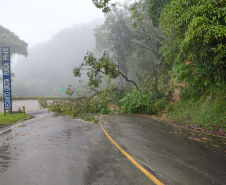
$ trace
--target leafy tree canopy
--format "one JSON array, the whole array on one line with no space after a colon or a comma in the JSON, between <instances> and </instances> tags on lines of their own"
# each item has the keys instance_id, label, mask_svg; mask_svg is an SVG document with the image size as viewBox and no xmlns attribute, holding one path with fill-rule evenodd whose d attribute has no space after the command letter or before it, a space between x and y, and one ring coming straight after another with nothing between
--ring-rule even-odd
<instances>
[{"instance_id":1,"label":"leafy tree canopy","mask_svg":"<svg viewBox=\"0 0 226 185\"><path fill-rule=\"evenodd\" d=\"M136 27L132 27L133 21L131 18L131 14L128 3L121 4L117 3L117 5L106 15L106 19L103 25L100 26L95 29L96 49L99 53L103 53L104 51L108 51L114 61L118 63L121 71L127 76L133 77L137 77L137 80L141 81L144 71L148 71L156 65L156 63L162 56L159 52L164 36L163 35L160 27L154 27L150 20L145 20L139 23Z\"/></svg>"},{"instance_id":2,"label":"leafy tree canopy","mask_svg":"<svg viewBox=\"0 0 226 185\"><path fill-rule=\"evenodd\" d=\"M103 75L106 75L110 77L111 78L116 78L121 75L126 79L126 81L131 82L135 85L138 90L139 90L138 85L137 87L136 83L131 80L128 80L128 78L119 70L119 66L113 62L113 61L105 51L103 54L103 56L98 59L95 57L93 53L89 52L87 52L87 54L84 58L84 60L82 64L78 67L74 68L73 71L75 77L80 77L81 75L81 70L88 70L87 75L89 79L88 84L88 86L93 86L91 87L97 88L99 87L102 80Z\"/></svg>"},{"instance_id":3,"label":"leafy tree canopy","mask_svg":"<svg viewBox=\"0 0 226 185\"><path fill-rule=\"evenodd\" d=\"M179 0L174 0L165 7L161 15L161 22L162 28L166 36L166 40L162 49L165 59L170 63L174 63L174 71L176 72L178 80L186 82L187 90L192 89L199 94L207 90L215 90L216 88L222 88L226 80L225 71L226 73L226 0L220 0L217 1L213 0L195 0L191 1Z\"/></svg>"},{"instance_id":4,"label":"leafy tree canopy","mask_svg":"<svg viewBox=\"0 0 226 185\"><path fill-rule=\"evenodd\" d=\"M111 6L115 6L115 4L113 4L109 5L110 0L92 0L93 4L98 8L103 10L102 11L103 13L107 13L111 11L110 5Z\"/></svg>"},{"instance_id":5,"label":"leafy tree canopy","mask_svg":"<svg viewBox=\"0 0 226 185\"><path fill-rule=\"evenodd\" d=\"M132 16L134 23L134 25L138 22L142 21L148 18L151 19L152 23L156 28L159 24L159 20L161 12L165 5L172 1L173 0L140 0L137 2L133 3L130 10L132 11ZM103 14L104 13L107 13L111 11L112 10L111 7L115 6L115 4L111 4L110 6L110 0L92 0L92 1L97 8L102 9Z\"/></svg>"},{"instance_id":6,"label":"leafy tree canopy","mask_svg":"<svg viewBox=\"0 0 226 185\"><path fill-rule=\"evenodd\" d=\"M128 7L127 7L125 3L124 7L122 4L118 4L106 15L106 18L105 23L95 29L96 47L96 51L100 52L98 53L102 53L105 51L109 52L114 60L115 61L117 61L119 65L121 70L127 75L129 66L128 67L129 60L134 49L134 43L132 42L133 36L132 31L130 28L131 21L129 17Z\"/></svg>"},{"instance_id":7,"label":"leafy tree canopy","mask_svg":"<svg viewBox=\"0 0 226 185\"><path fill-rule=\"evenodd\" d=\"M165 6L173 0L139 0L139 1L132 4L130 8L131 13L132 11L133 26L135 27L141 22L148 19L151 20L152 23L154 27L158 27L160 22L159 19L162 11Z\"/></svg>"},{"instance_id":8,"label":"leafy tree canopy","mask_svg":"<svg viewBox=\"0 0 226 185\"><path fill-rule=\"evenodd\" d=\"M20 37L16 35L16 34L12 32L8 29L0 25L0 48L4 47L10 47L11 55L11 57L15 55L15 54L24 55L26 57L28 54L27 50L28 46L28 44L24 41L18 38ZM0 52L0 67L2 63L2 52Z\"/></svg>"}]
</instances>

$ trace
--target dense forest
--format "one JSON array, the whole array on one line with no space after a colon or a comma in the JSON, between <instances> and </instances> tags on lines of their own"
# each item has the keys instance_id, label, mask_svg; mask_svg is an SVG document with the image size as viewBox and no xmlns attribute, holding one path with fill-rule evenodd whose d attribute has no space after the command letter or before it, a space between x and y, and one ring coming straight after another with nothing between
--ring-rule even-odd
<instances>
[{"instance_id":1,"label":"dense forest","mask_svg":"<svg viewBox=\"0 0 226 185\"><path fill-rule=\"evenodd\" d=\"M225 119L226 121L226 113L224 109L226 101L225 89L226 75L225 77L226 65L226 18L225 14L226 1L222 0L216 1L212 0L208 1L200 0L189 1L179 0L141 0L131 3L128 1L123 4L109 4L110 0L103 1L93 0L95 6L101 9L106 14L106 18L103 24L94 30L94 34L96 41L96 45L95 52L87 52L82 63L74 68L73 71L75 77L81 77L81 71L87 70L88 84L89 90L93 91L94 95L80 99L70 105L62 104L55 104L49 109L62 111L61 107L68 107L65 113L70 114L76 117L83 117L87 112L91 115L97 113L107 113L112 112L111 105L116 103L120 108L119 112L132 114L135 113L162 115L162 111L166 111L168 119L174 122L188 124L195 128L214 130L221 132L226 130ZM101 91L97 90L103 82L105 87ZM86 120L93 120L87 114ZM119 84L123 78L124 83Z\"/></svg>"}]
</instances>

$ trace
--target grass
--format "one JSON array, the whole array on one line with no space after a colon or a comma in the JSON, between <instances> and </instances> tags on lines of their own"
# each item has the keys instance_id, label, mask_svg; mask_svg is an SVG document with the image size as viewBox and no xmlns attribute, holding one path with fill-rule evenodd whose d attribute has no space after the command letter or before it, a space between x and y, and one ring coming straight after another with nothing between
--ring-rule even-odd
<instances>
[{"instance_id":1,"label":"grass","mask_svg":"<svg viewBox=\"0 0 226 185\"><path fill-rule=\"evenodd\" d=\"M1 127L13 124L19 122L17 121L22 121L26 119L24 118L29 118L33 117L27 114L19 113L13 113L11 116L9 112L8 113L7 111L6 116L4 116L4 113L0 113L0 127Z\"/></svg>"},{"instance_id":2,"label":"grass","mask_svg":"<svg viewBox=\"0 0 226 185\"><path fill-rule=\"evenodd\" d=\"M211 130L220 130L224 132L226 132L226 95L225 93L219 93L213 96L213 94L211 100L209 100L209 96L203 96L198 100L191 99L189 100L179 101L172 105L170 109L169 108L168 118L172 120L172 121L176 121L182 123L192 125L206 129Z\"/></svg>"}]
</instances>

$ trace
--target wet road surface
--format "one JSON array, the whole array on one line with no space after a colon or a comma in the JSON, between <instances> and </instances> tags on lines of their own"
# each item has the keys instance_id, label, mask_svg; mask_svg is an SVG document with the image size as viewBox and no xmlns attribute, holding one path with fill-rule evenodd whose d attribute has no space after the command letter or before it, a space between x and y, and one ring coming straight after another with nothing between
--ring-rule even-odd
<instances>
[{"instance_id":1,"label":"wet road surface","mask_svg":"<svg viewBox=\"0 0 226 185\"><path fill-rule=\"evenodd\" d=\"M147 167L152 174L165 184L170 184L174 185L179 184L203 185L210 184L219 184L221 185L226 184L226 139L220 137L216 137L207 134L202 142L198 141L198 135L203 135L198 132L191 131L178 127L148 118L144 118L132 116L123 116L109 116L105 118L104 126L107 131L117 143L140 163ZM190 136L194 138L193 140Z\"/></svg>"},{"instance_id":2,"label":"wet road surface","mask_svg":"<svg viewBox=\"0 0 226 185\"><path fill-rule=\"evenodd\" d=\"M0 135L0 185L7 185L85 185L98 184L109 185L113 184L126 185L138 185L155 184L146 176L124 156L112 142L106 137L99 124L93 124L52 113L48 113L28 121L22 126L13 128L12 130ZM165 184L226 184L226 154L224 150L224 140L216 140L218 145L222 144L222 147L216 148L208 142L199 142L195 140L191 140L186 134L187 131L181 131L180 129L168 124L147 118L117 115L107 115L102 120L102 124L108 133L120 147L128 153L153 175L158 179Z\"/></svg>"}]
</instances>

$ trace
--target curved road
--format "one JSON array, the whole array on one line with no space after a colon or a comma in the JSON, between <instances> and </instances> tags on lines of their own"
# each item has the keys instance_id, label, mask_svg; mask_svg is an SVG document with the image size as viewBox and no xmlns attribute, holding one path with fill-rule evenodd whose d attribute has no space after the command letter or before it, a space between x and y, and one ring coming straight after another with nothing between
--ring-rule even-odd
<instances>
[{"instance_id":1,"label":"curved road","mask_svg":"<svg viewBox=\"0 0 226 185\"><path fill-rule=\"evenodd\" d=\"M47 113L28 121L22 125L14 128L5 133L0 133L0 185L88 185L95 184L110 185L114 184L123 185L150 185L154 183L123 155L119 149L110 141L101 128L100 124L94 124L53 113ZM102 125L110 136L121 148L135 159L144 168L164 184L170 184L174 185L179 184L203 185L210 184L226 184L226 152L225 147L226 143L225 139L206 135L202 137L200 133L196 133L158 121L152 119L132 116L112 115L106 115L102 120ZM202 140L197 139L198 135Z\"/></svg>"}]
</instances>

